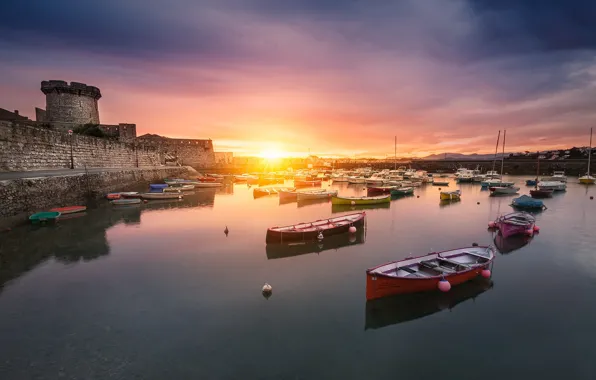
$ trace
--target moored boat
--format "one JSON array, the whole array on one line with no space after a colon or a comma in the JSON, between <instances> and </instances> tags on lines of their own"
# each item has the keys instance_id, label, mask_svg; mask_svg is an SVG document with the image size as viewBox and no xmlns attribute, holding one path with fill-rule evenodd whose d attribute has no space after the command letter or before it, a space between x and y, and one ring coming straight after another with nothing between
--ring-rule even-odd
<instances>
[{"instance_id":1,"label":"moored boat","mask_svg":"<svg viewBox=\"0 0 596 380\"><path fill-rule=\"evenodd\" d=\"M538 180L536 179L528 179L530 180L526 180L526 186L536 186L538 184Z\"/></svg>"},{"instance_id":2,"label":"moored boat","mask_svg":"<svg viewBox=\"0 0 596 380\"><path fill-rule=\"evenodd\" d=\"M433 180L432 185L435 186L449 186L449 181L447 181Z\"/></svg>"},{"instance_id":3,"label":"moored boat","mask_svg":"<svg viewBox=\"0 0 596 380\"><path fill-rule=\"evenodd\" d=\"M396 261L366 270L366 296L367 300L375 299L391 295L441 290L445 291L450 289L452 285L458 285L473 279L480 275L484 277L490 277L489 266L494 258L494 249L490 247L483 247L475 246L435 253L431 253L423 256Z\"/></svg>"},{"instance_id":4,"label":"moored boat","mask_svg":"<svg viewBox=\"0 0 596 380\"><path fill-rule=\"evenodd\" d=\"M258 187L260 188L255 188L253 191L253 195L255 198L263 196L274 195L278 194L282 191L293 191L296 189L291 189L283 187Z\"/></svg>"},{"instance_id":5,"label":"moored boat","mask_svg":"<svg viewBox=\"0 0 596 380\"><path fill-rule=\"evenodd\" d=\"M33 214L29 216L29 219L32 224L40 224L50 222L56 222L61 215L61 213L56 211L47 211L45 212L41 212Z\"/></svg>"},{"instance_id":6,"label":"moored boat","mask_svg":"<svg viewBox=\"0 0 596 380\"><path fill-rule=\"evenodd\" d=\"M308 191L301 192L297 192L297 201L307 200L320 199L329 199L333 197L333 196L337 196L338 192L337 190L321 190L323 191L318 191L306 192Z\"/></svg>"},{"instance_id":7,"label":"moored boat","mask_svg":"<svg viewBox=\"0 0 596 380\"><path fill-rule=\"evenodd\" d=\"M125 199L120 199L112 200L110 203L113 205L130 205L139 204L141 203L141 199L137 198L123 198Z\"/></svg>"},{"instance_id":8,"label":"moored boat","mask_svg":"<svg viewBox=\"0 0 596 380\"><path fill-rule=\"evenodd\" d=\"M121 198L121 193L109 193L105 196L108 200L119 199Z\"/></svg>"},{"instance_id":9,"label":"moored boat","mask_svg":"<svg viewBox=\"0 0 596 380\"><path fill-rule=\"evenodd\" d=\"M179 193L157 192L153 193L145 193L141 194L141 198L150 200L153 199L181 199L183 198L183 194Z\"/></svg>"},{"instance_id":10,"label":"moored boat","mask_svg":"<svg viewBox=\"0 0 596 380\"><path fill-rule=\"evenodd\" d=\"M222 187L223 185L222 183L218 182L198 182L194 184L195 189L196 188L211 188Z\"/></svg>"},{"instance_id":11,"label":"moored boat","mask_svg":"<svg viewBox=\"0 0 596 380\"><path fill-rule=\"evenodd\" d=\"M400 188L392 189L390 194L393 196L397 196L412 195L414 192L414 188L412 187L404 187Z\"/></svg>"},{"instance_id":12,"label":"moored boat","mask_svg":"<svg viewBox=\"0 0 596 380\"><path fill-rule=\"evenodd\" d=\"M582 184L594 184L596 181L596 179L590 174L591 162L592 140L592 127L590 130L590 142L588 152L588 166L587 170L586 175L583 176L579 178L579 183Z\"/></svg>"},{"instance_id":13,"label":"moored boat","mask_svg":"<svg viewBox=\"0 0 596 380\"><path fill-rule=\"evenodd\" d=\"M303 223L282 227L272 227L267 230L266 239L266 244L275 243L285 243L293 241L306 241L319 240L324 237L349 232L351 227L362 228L364 224L366 212L343 215L332 218L307 223Z\"/></svg>"},{"instance_id":14,"label":"moored boat","mask_svg":"<svg viewBox=\"0 0 596 380\"><path fill-rule=\"evenodd\" d=\"M137 192L121 192L120 194L121 198L139 198L140 196L141 195Z\"/></svg>"},{"instance_id":15,"label":"moored boat","mask_svg":"<svg viewBox=\"0 0 596 380\"><path fill-rule=\"evenodd\" d=\"M530 195L532 198L536 198L538 199L551 197L554 191L551 189L533 189L535 190L530 190Z\"/></svg>"},{"instance_id":16,"label":"moored boat","mask_svg":"<svg viewBox=\"0 0 596 380\"><path fill-rule=\"evenodd\" d=\"M558 181L542 181L538 183L538 188L541 190L566 191L566 186L568 185L564 182Z\"/></svg>"},{"instance_id":17,"label":"moored boat","mask_svg":"<svg viewBox=\"0 0 596 380\"><path fill-rule=\"evenodd\" d=\"M390 194L392 190L396 189L398 187L396 186L370 186L368 187L367 188L367 195L384 194Z\"/></svg>"},{"instance_id":18,"label":"moored boat","mask_svg":"<svg viewBox=\"0 0 596 380\"><path fill-rule=\"evenodd\" d=\"M506 195L517 194L520 189L521 188L510 186L512 187L497 186L499 187L490 187L489 189L491 193L491 195Z\"/></svg>"},{"instance_id":19,"label":"moored boat","mask_svg":"<svg viewBox=\"0 0 596 380\"><path fill-rule=\"evenodd\" d=\"M350 205L367 205L383 203L390 203L391 199L391 195L380 195L382 196L362 197L342 197L336 196L332 197L332 204L339 205L339 204Z\"/></svg>"},{"instance_id":20,"label":"moored boat","mask_svg":"<svg viewBox=\"0 0 596 380\"><path fill-rule=\"evenodd\" d=\"M531 236L535 233L535 218L530 214L526 212L514 212L509 214L503 215L498 218L493 222L488 223L490 228L498 228L502 236L506 238L513 235L524 234Z\"/></svg>"},{"instance_id":21,"label":"moored boat","mask_svg":"<svg viewBox=\"0 0 596 380\"><path fill-rule=\"evenodd\" d=\"M547 208L542 201L534 199L526 195L521 196L513 199L511 206L517 208L521 209L542 210Z\"/></svg>"},{"instance_id":22,"label":"moored boat","mask_svg":"<svg viewBox=\"0 0 596 380\"><path fill-rule=\"evenodd\" d=\"M322 182L321 180L295 180L294 183L294 185L296 188L301 187L320 187Z\"/></svg>"},{"instance_id":23,"label":"moored boat","mask_svg":"<svg viewBox=\"0 0 596 380\"><path fill-rule=\"evenodd\" d=\"M460 190L456 190L454 191L444 192L440 192L440 199L443 200L460 200L461 198L461 192Z\"/></svg>"},{"instance_id":24,"label":"moored boat","mask_svg":"<svg viewBox=\"0 0 596 380\"><path fill-rule=\"evenodd\" d=\"M58 212L62 215L64 215L82 212L86 211L87 207L85 206L68 206L64 207L61 207L53 208L48 211L53 212Z\"/></svg>"}]
</instances>

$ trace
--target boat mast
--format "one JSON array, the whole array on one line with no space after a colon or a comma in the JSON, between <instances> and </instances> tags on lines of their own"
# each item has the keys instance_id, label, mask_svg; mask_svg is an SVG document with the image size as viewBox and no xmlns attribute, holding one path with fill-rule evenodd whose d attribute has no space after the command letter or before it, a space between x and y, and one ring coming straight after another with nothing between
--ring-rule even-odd
<instances>
[{"instance_id":1,"label":"boat mast","mask_svg":"<svg viewBox=\"0 0 596 380\"><path fill-rule=\"evenodd\" d=\"M504 160L505 148L506 130L504 130L503 147L502 161L501 168L501 181L502 183L502 179L504 168Z\"/></svg>"},{"instance_id":2,"label":"boat mast","mask_svg":"<svg viewBox=\"0 0 596 380\"><path fill-rule=\"evenodd\" d=\"M538 187L539 169L540 158L540 153L538 150L537 155L537 173L535 183L535 188L537 191Z\"/></svg>"},{"instance_id":3,"label":"boat mast","mask_svg":"<svg viewBox=\"0 0 596 380\"><path fill-rule=\"evenodd\" d=\"M500 131L499 129L498 136L498 137L495 150L495 155L493 161L493 165L492 169L493 173L494 173L496 161L497 154L499 142L500 140Z\"/></svg>"},{"instance_id":4,"label":"boat mast","mask_svg":"<svg viewBox=\"0 0 596 380\"><path fill-rule=\"evenodd\" d=\"M395 135L394 151L394 169L395 171L397 167L396 166L397 161L396 160L396 150L397 138Z\"/></svg>"},{"instance_id":5,"label":"boat mast","mask_svg":"<svg viewBox=\"0 0 596 380\"><path fill-rule=\"evenodd\" d=\"M591 158L592 140L592 134L593 128L591 128L590 137L589 151L588 158L588 168L587 175L590 176L590 168Z\"/></svg>"}]
</instances>

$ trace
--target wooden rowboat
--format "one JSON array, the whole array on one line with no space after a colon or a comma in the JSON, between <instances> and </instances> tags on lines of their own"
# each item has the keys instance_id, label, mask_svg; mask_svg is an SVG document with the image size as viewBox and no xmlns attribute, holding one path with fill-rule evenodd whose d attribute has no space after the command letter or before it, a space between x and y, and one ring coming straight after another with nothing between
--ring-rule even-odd
<instances>
[{"instance_id":1,"label":"wooden rowboat","mask_svg":"<svg viewBox=\"0 0 596 380\"><path fill-rule=\"evenodd\" d=\"M121 192L120 194L121 198L140 198L140 194L137 192Z\"/></svg>"},{"instance_id":2,"label":"wooden rowboat","mask_svg":"<svg viewBox=\"0 0 596 380\"><path fill-rule=\"evenodd\" d=\"M195 188L214 188L223 186L223 184L218 182L195 182L197 183L193 183Z\"/></svg>"},{"instance_id":3,"label":"wooden rowboat","mask_svg":"<svg viewBox=\"0 0 596 380\"><path fill-rule=\"evenodd\" d=\"M538 199L552 197L554 190L550 189L533 189L535 190L530 190L530 194L532 198L536 198Z\"/></svg>"},{"instance_id":4,"label":"wooden rowboat","mask_svg":"<svg viewBox=\"0 0 596 380\"><path fill-rule=\"evenodd\" d=\"M122 199L112 200L111 203L113 205L129 205L140 204L141 202L142 201L138 198L130 198L126 199Z\"/></svg>"},{"instance_id":5,"label":"wooden rowboat","mask_svg":"<svg viewBox=\"0 0 596 380\"><path fill-rule=\"evenodd\" d=\"M449 186L449 182L447 181L433 181L432 184L434 186Z\"/></svg>"},{"instance_id":6,"label":"wooden rowboat","mask_svg":"<svg viewBox=\"0 0 596 380\"><path fill-rule=\"evenodd\" d=\"M332 199L332 204L337 205L343 204L344 205L367 205L383 203L390 203L391 199L391 195L381 195L383 196L365 197L344 197L334 196Z\"/></svg>"},{"instance_id":7,"label":"wooden rowboat","mask_svg":"<svg viewBox=\"0 0 596 380\"><path fill-rule=\"evenodd\" d=\"M295 180L294 183L294 185L296 188L301 187L320 187L322 182L321 180Z\"/></svg>"},{"instance_id":8,"label":"wooden rowboat","mask_svg":"<svg viewBox=\"0 0 596 380\"><path fill-rule=\"evenodd\" d=\"M308 223L303 223L282 227L275 227L267 229L266 244L275 243L286 243L294 241L309 241L318 240L327 236L335 235L349 232L350 227L361 228L364 224L366 213L362 212L360 213L350 214Z\"/></svg>"},{"instance_id":9,"label":"wooden rowboat","mask_svg":"<svg viewBox=\"0 0 596 380\"><path fill-rule=\"evenodd\" d=\"M394 196L413 195L414 189L413 187L405 187L403 188L399 188L392 190L391 191L391 195Z\"/></svg>"},{"instance_id":10,"label":"wooden rowboat","mask_svg":"<svg viewBox=\"0 0 596 380\"><path fill-rule=\"evenodd\" d=\"M68 206L64 207L61 207L55 208L48 210L51 212L58 212L62 215L72 214L73 213L83 212L88 208L85 206Z\"/></svg>"},{"instance_id":11,"label":"wooden rowboat","mask_svg":"<svg viewBox=\"0 0 596 380\"><path fill-rule=\"evenodd\" d=\"M29 216L29 219L32 224L42 224L48 222L56 222L59 217L60 217L61 213L59 212L39 212Z\"/></svg>"},{"instance_id":12,"label":"wooden rowboat","mask_svg":"<svg viewBox=\"0 0 596 380\"><path fill-rule=\"evenodd\" d=\"M390 194L393 190L397 189L397 186L368 186L367 189L367 195L382 194Z\"/></svg>"},{"instance_id":13,"label":"wooden rowboat","mask_svg":"<svg viewBox=\"0 0 596 380\"><path fill-rule=\"evenodd\" d=\"M144 193L140 196L144 199L182 199L183 195L179 193L172 193L164 192L166 193L161 192L163 193Z\"/></svg>"},{"instance_id":14,"label":"wooden rowboat","mask_svg":"<svg viewBox=\"0 0 596 380\"><path fill-rule=\"evenodd\" d=\"M337 196L338 192L337 190L332 191L330 190L320 190L322 191L302 192L297 192L297 201L309 200L320 199L330 199L334 196Z\"/></svg>"},{"instance_id":15,"label":"wooden rowboat","mask_svg":"<svg viewBox=\"0 0 596 380\"><path fill-rule=\"evenodd\" d=\"M121 193L108 193L110 194L106 194L106 198L110 200L116 199L120 199L121 197Z\"/></svg>"},{"instance_id":16,"label":"wooden rowboat","mask_svg":"<svg viewBox=\"0 0 596 380\"><path fill-rule=\"evenodd\" d=\"M443 200L460 200L461 198L461 191L459 190L455 190L457 191L445 192L441 192L440 195L440 199Z\"/></svg>"},{"instance_id":17,"label":"wooden rowboat","mask_svg":"<svg viewBox=\"0 0 596 380\"><path fill-rule=\"evenodd\" d=\"M366 299L370 300L392 295L430 291L439 291L439 285L444 290L449 289L451 285L457 285L471 280L480 275L484 277L490 277L489 266L494 259L494 249L490 247L482 247L474 246L436 253L432 253L423 256L392 262L366 270ZM445 285L438 283L448 281Z\"/></svg>"}]
</instances>

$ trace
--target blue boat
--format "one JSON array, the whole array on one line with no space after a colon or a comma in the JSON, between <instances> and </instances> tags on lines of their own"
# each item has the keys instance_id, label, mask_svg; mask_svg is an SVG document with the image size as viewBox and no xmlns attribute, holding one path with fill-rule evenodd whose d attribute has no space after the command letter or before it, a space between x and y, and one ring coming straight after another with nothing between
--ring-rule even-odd
<instances>
[{"instance_id":1,"label":"blue boat","mask_svg":"<svg viewBox=\"0 0 596 380\"><path fill-rule=\"evenodd\" d=\"M519 196L521 197L513 199L511 206L521 209L525 209L540 210L546 209L546 207L542 201L538 200L526 195Z\"/></svg>"},{"instance_id":2,"label":"blue boat","mask_svg":"<svg viewBox=\"0 0 596 380\"><path fill-rule=\"evenodd\" d=\"M536 180L526 180L526 185L529 186L536 186L538 181Z\"/></svg>"}]
</instances>

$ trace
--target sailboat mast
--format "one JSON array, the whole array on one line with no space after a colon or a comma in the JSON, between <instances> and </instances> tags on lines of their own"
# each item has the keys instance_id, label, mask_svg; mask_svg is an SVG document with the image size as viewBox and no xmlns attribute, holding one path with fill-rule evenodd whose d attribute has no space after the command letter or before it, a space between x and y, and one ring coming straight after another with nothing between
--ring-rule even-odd
<instances>
[{"instance_id":1,"label":"sailboat mast","mask_svg":"<svg viewBox=\"0 0 596 380\"><path fill-rule=\"evenodd\" d=\"M505 146L506 134L506 130L504 130L503 147L502 161L501 168L501 182L502 180L503 173L504 167L504 162Z\"/></svg>"},{"instance_id":2,"label":"sailboat mast","mask_svg":"<svg viewBox=\"0 0 596 380\"><path fill-rule=\"evenodd\" d=\"M498 147L500 139L500 131L499 129L498 136L498 137L495 149L495 155L493 161L493 166L492 168L493 174L495 169L496 160L498 149Z\"/></svg>"},{"instance_id":3,"label":"sailboat mast","mask_svg":"<svg viewBox=\"0 0 596 380\"><path fill-rule=\"evenodd\" d=\"M535 183L535 188L537 191L538 187L539 169L540 161L540 153L538 150L537 155L537 173Z\"/></svg>"},{"instance_id":4,"label":"sailboat mast","mask_svg":"<svg viewBox=\"0 0 596 380\"><path fill-rule=\"evenodd\" d=\"M588 158L588 170L587 174L589 177L590 173L591 155L592 143L592 136L593 128L591 128L590 137L589 151Z\"/></svg>"},{"instance_id":5,"label":"sailboat mast","mask_svg":"<svg viewBox=\"0 0 596 380\"><path fill-rule=\"evenodd\" d=\"M396 170L396 162L397 164L396 157L396 150L397 138L395 135L394 150L394 170Z\"/></svg>"}]
</instances>

